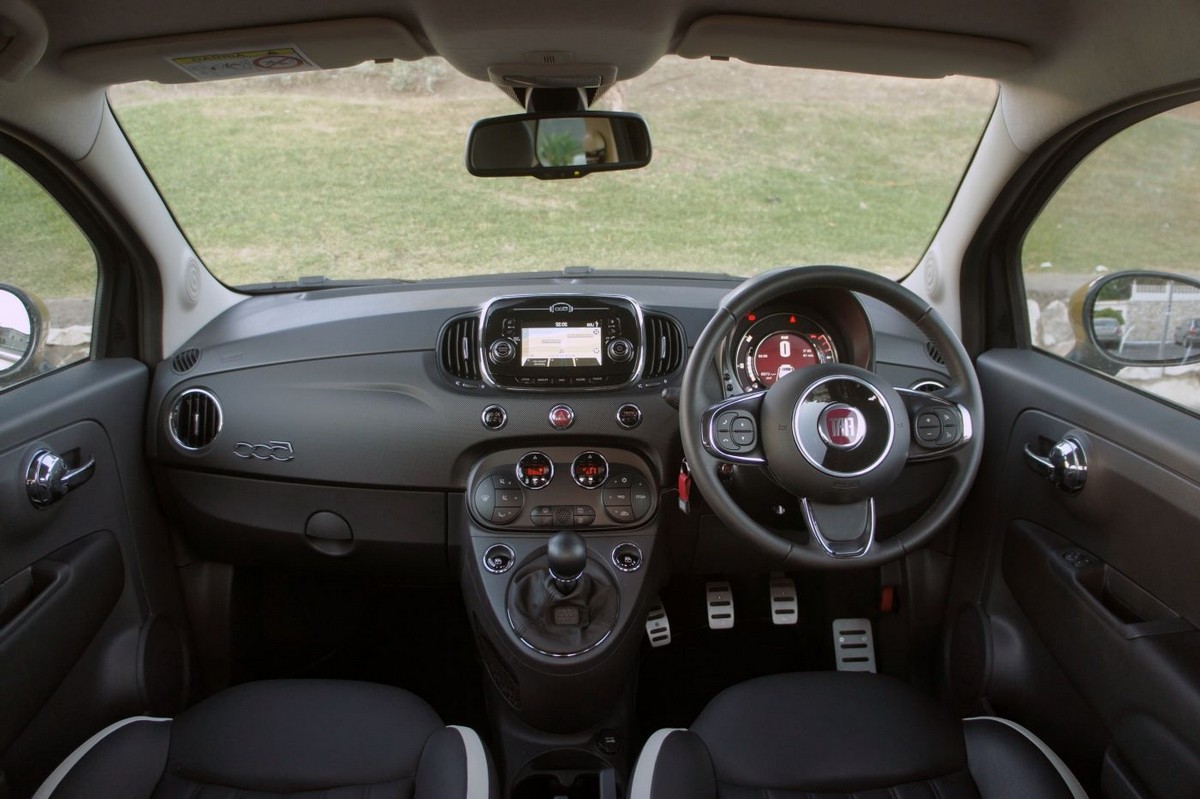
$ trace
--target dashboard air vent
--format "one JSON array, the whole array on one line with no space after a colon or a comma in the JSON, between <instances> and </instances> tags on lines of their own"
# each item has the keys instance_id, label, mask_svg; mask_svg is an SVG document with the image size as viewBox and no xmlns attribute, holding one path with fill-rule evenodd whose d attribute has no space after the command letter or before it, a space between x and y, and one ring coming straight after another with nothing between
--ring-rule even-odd
<instances>
[{"instance_id":1,"label":"dashboard air vent","mask_svg":"<svg viewBox=\"0 0 1200 799\"><path fill-rule=\"evenodd\" d=\"M926 341L925 346L925 350L928 357L935 363L939 365L945 365L945 361L940 351L934 343L930 341Z\"/></svg>"},{"instance_id":2,"label":"dashboard air vent","mask_svg":"<svg viewBox=\"0 0 1200 799\"><path fill-rule=\"evenodd\" d=\"M474 381L480 378L476 355L478 347L478 321L475 315L453 319L445 328L439 347L441 365L448 374L461 379Z\"/></svg>"},{"instance_id":3,"label":"dashboard air vent","mask_svg":"<svg viewBox=\"0 0 1200 799\"><path fill-rule=\"evenodd\" d=\"M215 396L207 391L199 389L189 389L181 394L176 400L172 408L169 421L169 429L176 442L185 449L192 451L203 449L213 442L221 430L223 421L221 407Z\"/></svg>"},{"instance_id":4,"label":"dashboard air vent","mask_svg":"<svg viewBox=\"0 0 1200 799\"><path fill-rule=\"evenodd\" d=\"M684 360L684 339L681 327L675 320L665 316L650 314L644 318L646 340L643 376L647 378L654 378L668 375L676 371Z\"/></svg>"},{"instance_id":5,"label":"dashboard air vent","mask_svg":"<svg viewBox=\"0 0 1200 799\"><path fill-rule=\"evenodd\" d=\"M199 359L201 354L200 350L195 348L189 348L178 353L174 358L172 362L172 368L174 372L181 374L188 372L195 366Z\"/></svg>"}]
</instances>

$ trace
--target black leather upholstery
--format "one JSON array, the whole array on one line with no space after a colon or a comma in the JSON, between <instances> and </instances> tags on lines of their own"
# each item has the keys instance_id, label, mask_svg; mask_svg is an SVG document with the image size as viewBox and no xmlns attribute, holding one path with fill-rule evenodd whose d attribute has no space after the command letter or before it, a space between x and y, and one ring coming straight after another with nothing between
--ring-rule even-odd
<instances>
[{"instance_id":1,"label":"black leather upholstery","mask_svg":"<svg viewBox=\"0 0 1200 799\"><path fill-rule=\"evenodd\" d=\"M518 636L539 651L555 655L569 655L585 651L599 644L615 628L619 607L619 593L607 572L593 561L571 591L564 596L555 588L548 569L548 561L544 557L536 560L515 576L508 590L507 607L513 625ZM575 621L569 624L556 621L556 611L570 610Z\"/></svg>"},{"instance_id":2,"label":"black leather upholstery","mask_svg":"<svg viewBox=\"0 0 1200 799\"><path fill-rule=\"evenodd\" d=\"M962 722L950 716L938 704L893 678L871 674L810 673L773 676L747 682L725 691L710 703L689 731L659 732L637 765L630 799L849 799L992 799L997 796L1027 799L1069 799L1076 795L1044 752L1017 728L998 720L982 719Z\"/></svg>"},{"instance_id":3,"label":"black leather upholstery","mask_svg":"<svg viewBox=\"0 0 1200 799\"><path fill-rule=\"evenodd\" d=\"M445 725L426 703L405 691L381 685L334 681L283 680L239 685L210 698L172 720L137 720L120 727L85 752L48 796L59 799L108 797L170 799L189 797L196 799L291 797L386 799L467 799L469 767L477 767L471 799L499 796L485 752L470 748L467 736Z\"/></svg>"}]
</instances>

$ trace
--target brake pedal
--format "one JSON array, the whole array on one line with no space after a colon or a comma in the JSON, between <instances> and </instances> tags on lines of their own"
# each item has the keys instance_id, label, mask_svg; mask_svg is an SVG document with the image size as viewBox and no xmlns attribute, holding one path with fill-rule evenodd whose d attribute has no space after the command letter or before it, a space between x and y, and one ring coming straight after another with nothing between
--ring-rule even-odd
<instances>
[{"instance_id":1,"label":"brake pedal","mask_svg":"<svg viewBox=\"0 0 1200 799\"><path fill-rule=\"evenodd\" d=\"M648 612L645 624L646 632L652 647L656 648L665 646L671 643L672 638L669 621L661 599L657 599Z\"/></svg>"},{"instance_id":2,"label":"brake pedal","mask_svg":"<svg viewBox=\"0 0 1200 799\"><path fill-rule=\"evenodd\" d=\"M776 625L793 625L798 623L798 600L797 591L793 580L780 574L773 574L770 580L770 606L772 623Z\"/></svg>"},{"instance_id":3,"label":"brake pedal","mask_svg":"<svg viewBox=\"0 0 1200 799\"><path fill-rule=\"evenodd\" d=\"M708 621L709 628L714 630L733 628L735 621L735 616L733 596L730 583L726 581L711 581L706 583L706 598Z\"/></svg>"},{"instance_id":4,"label":"brake pedal","mask_svg":"<svg viewBox=\"0 0 1200 799\"><path fill-rule=\"evenodd\" d=\"M876 663L871 620L863 618L834 619L832 626L837 671L866 672L876 673Z\"/></svg>"}]
</instances>

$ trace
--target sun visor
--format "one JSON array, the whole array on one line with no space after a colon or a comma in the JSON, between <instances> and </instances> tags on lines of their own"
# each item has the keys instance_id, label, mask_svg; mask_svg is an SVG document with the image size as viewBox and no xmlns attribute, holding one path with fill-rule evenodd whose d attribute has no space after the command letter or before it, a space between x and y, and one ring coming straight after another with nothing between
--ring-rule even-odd
<instances>
[{"instance_id":1,"label":"sun visor","mask_svg":"<svg viewBox=\"0 0 1200 799\"><path fill-rule=\"evenodd\" d=\"M21 78L41 60L48 42L48 31L44 20L38 9L25 0L0 0L0 79L15 81Z\"/></svg>"},{"instance_id":2,"label":"sun visor","mask_svg":"<svg viewBox=\"0 0 1200 799\"><path fill-rule=\"evenodd\" d=\"M381 18L355 18L236 30L216 31L93 45L68 51L61 56L60 67L67 73L84 81L111 84L148 80L164 83L181 83L347 67L370 60L396 59L410 61L425 57L425 52L406 27L395 21Z\"/></svg>"},{"instance_id":3,"label":"sun visor","mask_svg":"<svg viewBox=\"0 0 1200 799\"><path fill-rule=\"evenodd\" d=\"M1034 60L1033 52L1024 45L1001 40L965 35L904 29L791 20L779 18L721 15L701 18L688 28L677 49L677 55L689 58L731 58L762 65L798 67L916 78L940 78L950 75L966 75L996 78L1013 73L1031 65Z\"/></svg>"}]
</instances>

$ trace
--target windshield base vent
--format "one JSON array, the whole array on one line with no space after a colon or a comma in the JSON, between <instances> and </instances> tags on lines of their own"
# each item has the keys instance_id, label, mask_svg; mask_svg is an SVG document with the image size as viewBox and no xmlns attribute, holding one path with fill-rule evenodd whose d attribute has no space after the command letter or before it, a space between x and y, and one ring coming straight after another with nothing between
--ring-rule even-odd
<instances>
[{"instance_id":1,"label":"windshield base vent","mask_svg":"<svg viewBox=\"0 0 1200 799\"><path fill-rule=\"evenodd\" d=\"M169 421L169 430L176 443L185 450L198 451L210 445L221 431L223 421L221 407L215 396L207 391L199 389L189 389L181 394L176 400L172 408Z\"/></svg>"},{"instance_id":2,"label":"windshield base vent","mask_svg":"<svg viewBox=\"0 0 1200 799\"><path fill-rule=\"evenodd\" d=\"M684 359L685 342L682 329L678 322L669 317L656 314L649 314L644 318L646 339L643 377L649 379L667 376L678 370Z\"/></svg>"},{"instance_id":3,"label":"windshield base vent","mask_svg":"<svg viewBox=\"0 0 1200 799\"><path fill-rule=\"evenodd\" d=\"M177 354L172 361L172 370L176 373L183 374L191 370L196 364L200 358L201 354L201 350L194 348L189 348Z\"/></svg>"},{"instance_id":4,"label":"windshield base vent","mask_svg":"<svg viewBox=\"0 0 1200 799\"><path fill-rule=\"evenodd\" d=\"M444 329L438 348L441 366L446 373L461 380L476 381L480 379L479 367L476 358L478 350L478 320L476 316L465 316L451 320Z\"/></svg>"}]
</instances>

